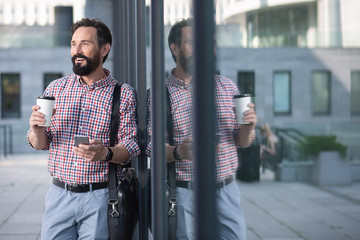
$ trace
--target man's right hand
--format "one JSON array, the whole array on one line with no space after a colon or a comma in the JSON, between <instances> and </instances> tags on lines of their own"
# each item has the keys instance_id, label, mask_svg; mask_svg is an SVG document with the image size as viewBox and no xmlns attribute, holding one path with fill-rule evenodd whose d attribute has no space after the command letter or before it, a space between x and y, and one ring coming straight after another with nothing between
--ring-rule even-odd
<instances>
[{"instance_id":1,"label":"man's right hand","mask_svg":"<svg viewBox=\"0 0 360 240\"><path fill-rule=\"evenodd\" d=\"M30 117L29 122L31 130L36 134L44 132L47 127L39 126L45 124L45 115L37 110L41 109L40 108L40 106L36 105L35 104L32 108L33 111ZM53 111L52 115L54 115L56 111L56 109L53 109Z\"/></svg>"},{"instance_id":2,"label":"man's right hand","mask_svg":"<svg viewBox=\"0 0 360 240\"><path fill-rule=\"evenodd\" d=\"M36 105L35 104L32 108L32 113L30 117L29 122L31 130L29 137L29 140L32 146L36 149L45 149L48 143L48 140L45 131L47 127L39 126L40 125L45 124L45 118L43 113L39 112L40 106ZM53 112L53 116L54 115L56 111L54 108Z\"/></svg>"},{"instance_id":3,"label":"man's right hand","mask_svg":"<svg viewBox=\"0 0 360 240\"><path fill-rule=\"evenodd\" d=\"M193 141L191 137L186 137L178 147L177 149L179 156L182 159L193 159Z\"/></svg>"},{"instance_id":4,"label":"man's right hand","mask_svg":"<svg viewBox=\"0 0 360 240\"><path fill-rule=\"evenodd\" d=\"M32 113L29 120L30 127L32 131L35 135L39 135L37 134L42 133L45 131L46 127L38 126L45 124L45 115L37 110L41 109L40 108L40 106L36 105L35 104L32 108Z\"/></svg>"}]
</instances>

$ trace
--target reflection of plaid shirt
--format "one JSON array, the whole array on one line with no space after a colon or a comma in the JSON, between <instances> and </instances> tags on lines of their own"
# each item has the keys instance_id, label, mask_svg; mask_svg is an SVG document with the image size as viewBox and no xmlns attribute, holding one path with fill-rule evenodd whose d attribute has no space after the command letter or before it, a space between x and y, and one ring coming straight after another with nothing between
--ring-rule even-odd
<instances>
[{"instance_id":1,"label":"reflection of plaid shirt","mask_svg":"<svg viewBox=\"0 0 360 240\"><path fill-rule=\"evenodd\" d=\"M235 136L238 130L239 125L237 124L234 109L233 96L240 93L239 92L236 86L231 80L218 75L215 75L215 98L217 114L217 126L221 136L220 145L221 143L221 149L216 155L216 166L217 180L220 181L224 180L235 172L238 165L238 160L235 143ZM175 78L173 74L174 70L173 69L170 75L166 80L165 85L169 88L171 106L173 118L174 132L174 144L179 145L185 137L190 136L192 123L191 119L192 93L192 85L186 85L182 80ZM176 161L176 176L177 180L186 181L190 181L194 180L193 174L194 164L192 160L183 159L183 160ZM151 134L151 126L150 117L149 115L148 128L148 140L150 140ZM146 154L150 155L151 146L151 142L149 142ZM148 98L148 113L151 109L150 104L150 98Z\"/></svg>"},{"instance_id":2,"label":"reflection of plaid shirt","mask_svg":"<svg viewBox=\"0 0 360 240\"><path fill-rule=\"evenodd\" d=\"M46 131L49 141L48 147L49 151L48 169L51 175L67 183L83 184L101 182L106 182L108 178L108 163L103 161L89 162L77 156L72 150L74 143L74 135L85 135L92 139L101 140L105 146L109 146L110 139L110 123L112 104L112 99L114 87L117 81L112 78L109 71L105 70L107 77L98 81L91 86L84 84L78 75L71 75L57 80L51 83L45 91L43 95L55 97L55 103L56 113L52 118L51 126ZM123 84L121 92L119 129L118 134L119 143L127 149L131 158L135 158L139 153L139 148L137 143L136 100L136 95L134 90L127 84Z\"/></svg>"}]
</instances>

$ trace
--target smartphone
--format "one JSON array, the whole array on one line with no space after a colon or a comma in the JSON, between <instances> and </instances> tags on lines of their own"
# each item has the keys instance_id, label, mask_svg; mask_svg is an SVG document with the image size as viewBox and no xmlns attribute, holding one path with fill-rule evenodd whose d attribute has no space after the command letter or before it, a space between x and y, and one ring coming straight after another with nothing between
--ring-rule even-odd
<instances>
[{"instance_id":1,"label":"smartphone","mask_svg":"<svg viewBox=\"0 0 360 240\"><path fill-rule=\"evenodd\" d=\"M74 146L79 146L79 144L89 144L89 138L88 136L80 135L74 135Z\"/></svg>"}]
</instances>

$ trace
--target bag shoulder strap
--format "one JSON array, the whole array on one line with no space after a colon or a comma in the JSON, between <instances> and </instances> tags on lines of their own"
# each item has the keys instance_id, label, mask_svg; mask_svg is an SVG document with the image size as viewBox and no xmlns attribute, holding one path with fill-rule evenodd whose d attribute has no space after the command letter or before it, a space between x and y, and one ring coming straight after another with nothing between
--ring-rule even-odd
<instances>
[{"instance_id":1,"label":"bag shoulder strap","mask_svg":"<svg viewBox=\"0 0 360 240\"><path fill-rule=\"evenodd\" d=\"M173 126L173 119L171 109L170 94L168 89L166 86L167 109L167 129L169 140L169 145L174 146ZM168 178L170 189L172 189L172 183L175 190L176 186L176 182L175 184L176 179L175 174L175 161L167 164L168 168L169 180ZM176 193L175 196L173 197L176 197Z\"/></svg>"},{"instance_id":2,"label":"bag shoulder strap","mask_svg":"<svg viewBox=\"0 0 360 240\"><path fill-rule=\"evenodd\" d=\"M167 108L166 107L167 113L167 129L169 140L169 145L174 146L173 126L173 120L171 108L170 95L168 87L166 85L166 92Z\"/></svg>"},{"instance_id":3,"label":"bag shoulder strap","mask_svg":"<svg viewBox=\"0 0 360 240\"><path fill-rule=\"evenodd\" d=\"M177 216L176 213L177 209L176 204L177 204L176 195L176 170L175 161L174 161L167 164L168 178L169 193L169 197L168 224L168 240L172 240L176 239L176 220ZM173 123L173 119L171 109L170 95L169 90L166 85L167 108L167 129L169 140L169 144L173 146L174 146Z\"/></svg>"},{"instance_id":4,"label":"bag shoulder strap","mask_svg":"<svg viewBox=\"0 0 360 240\"><path fill-rule=\"evenodd\" d=\"M115 146L116 139L119 126L119 117L120 100L121 90L122 84L117 83L114 88L113 98L112 109L110 127L110 146Z\"/></svg>"},{"instance_id":5,"label":"bag shoulder strap","mask_svg":"<svg viewBox=\"0 0 360 240\"><path fill-rule=\"evenodd\" d=\"M117 83L114 88L113 98L112 109L110 124L110 146L115 146L116 139L119 126L119 112L120 102L121 90L122 84ZM117 200L116 179L116 168L117 168L116 164L112 163L109 162L109 201L113 200L113 201Z\"/></svg>"}]
</instances>

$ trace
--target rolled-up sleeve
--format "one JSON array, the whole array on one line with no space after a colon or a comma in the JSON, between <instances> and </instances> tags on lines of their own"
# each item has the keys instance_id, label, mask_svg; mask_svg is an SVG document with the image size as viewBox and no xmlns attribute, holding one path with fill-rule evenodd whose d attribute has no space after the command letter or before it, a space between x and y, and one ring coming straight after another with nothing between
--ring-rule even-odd
<instances>
[{"instance_id":1,"label":"rolled-up sleeve","mask_svg":"<svg viewBox=\"0 0 360 240\"><path fill-rule=\"evenodd\" d=\"M118 135L119 143L128 151L129 155L129 160L136 158L140 154L140 150L138 144L138 138L137 115L137 101L136 94L135 90L128 85L123 83L121 94L119 113L120 117L119 122L119 128Z\"/></svg>"},{"instance_id":2,"label":"rolled-up sleeve","mask_svg":"<svg viewBox=\"0 0 360 240\"><path fill-rule=\"evenodd\" d=\"M50 146L51 141L52 143L52 138L50 132L51 131L46 130L45 133L47 137L48 141L48 142L45 148L43 149L36 149L31 143L29 139L29 136L32 130L30 128L27 133L27 141L30 146L31 147L36 150L41 151L45 151L49 150Z\"/></svg>"}]
</instances>

